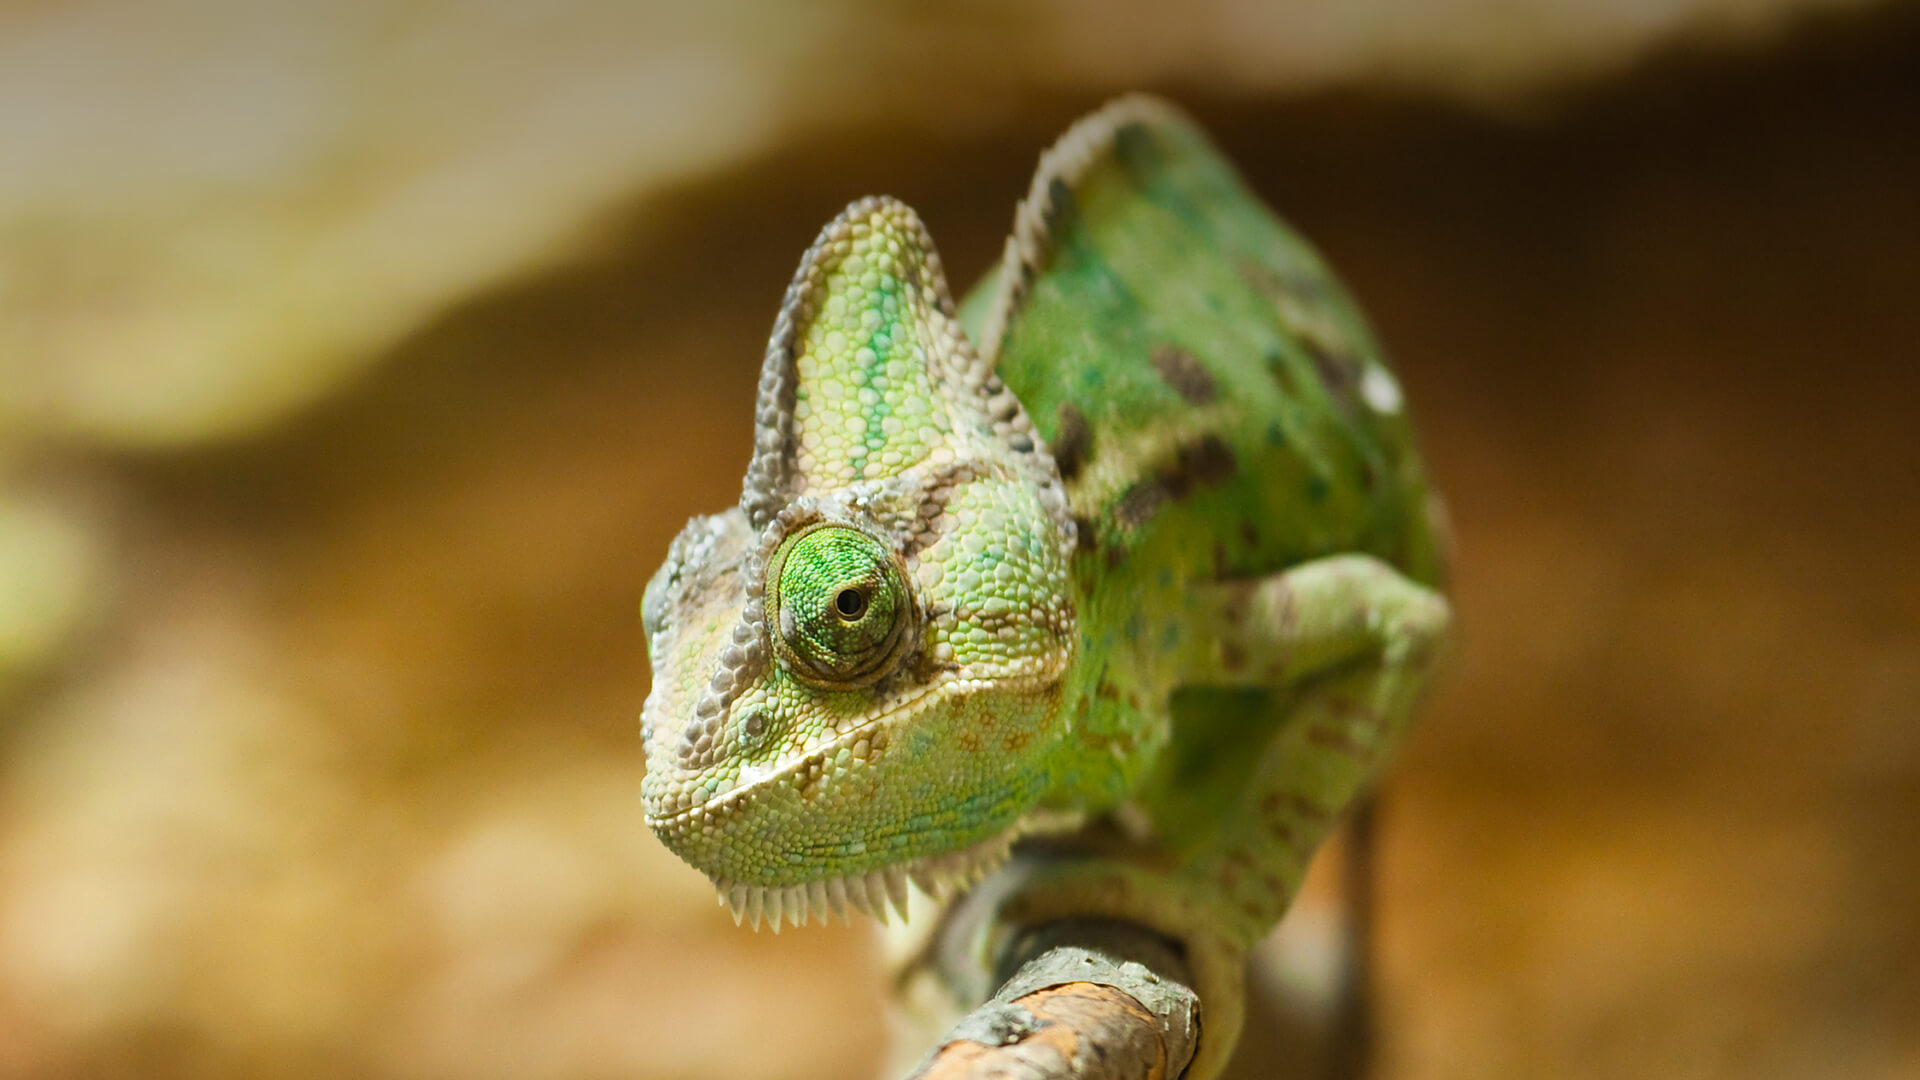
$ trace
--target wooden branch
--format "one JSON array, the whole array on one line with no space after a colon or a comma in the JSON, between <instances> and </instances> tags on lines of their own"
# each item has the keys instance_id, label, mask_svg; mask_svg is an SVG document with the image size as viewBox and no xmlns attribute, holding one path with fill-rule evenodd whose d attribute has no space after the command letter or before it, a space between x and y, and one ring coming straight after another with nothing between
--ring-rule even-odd
<instances>
[{"instance_id":1,"label":"wooden branch","mask_svg":"<svg viewBox=\"0 0 1920 1080\"><path fill-rule=\"evenodd\" d=\"M1178 1080L1192 1056L1199 1035L1199 1002L1177 949L1158 936L1131 924L1092 919L1063 921L1035 928L1013 941L1003 957L1002 970L1013 969L996 994L957 1024L934 1052L908 1078L914 1080Z\"/></svg>"}]
</instances>

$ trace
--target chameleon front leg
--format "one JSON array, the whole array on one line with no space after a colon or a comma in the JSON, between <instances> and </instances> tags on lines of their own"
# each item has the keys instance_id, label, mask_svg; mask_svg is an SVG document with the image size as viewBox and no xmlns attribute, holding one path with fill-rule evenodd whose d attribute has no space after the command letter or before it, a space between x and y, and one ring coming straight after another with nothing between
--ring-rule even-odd
<instances>
[{"instance_id":1,"label":"chameleon front leg","mask_svg":"<svg viewBox=\"0 0 1920 1080\"><path fill-rule=\"evenodd\" d=\"M1027 863L998 911L1003 924L1018 926L1074 916L1109 916L1145 925L1183 944L1205 1011L1199 1052L1187 1076L1207 1080L1224 1067L1243 1021L1245 951L1272 930L1296 893L1314 851L1390 751L1430 673L1451 618L1445 599L1371 556L1344 555L1313 561L1265 578L1203 586L1192 593L1196 623L1194 654L1184 658L1190 687L1173 695L1173 739L1137 801L1152 834Z\"/></svg>"},{"instance_id":2,"label":"chameleon front leg","mask_svg":"<svg viewBox=\"0 0 1920 1080\"><path fill-rule=\"evenodd\" d=\"M1166 761L1176 769L1194 770L1197 758L1202 776L1185 778L1187 791L1169 789L1184 778L1163 771L1148 791L1164 815L1183 818L1175 836L1188 871L1212 871L1229 918L1248 945L1269 931L1292 898L1313 852L1391 752L1432 670L1451 619L1445 598L1369 555L1343 555L1312 561L1267 578L1207 585L1195 591L1194 604L1212 632L1200 632L1188 679L1201 686L1268 688L1266 715L1237 719L1264 726L1258 761L1242 783L1204 771L1230 772L1236 743L1217 718L1205 717L1207 744L1196 748L1181 730L1177 697L1175 744ZM1232 699L1202 699L1216 711Z\"/></svg>"}]
</instances>

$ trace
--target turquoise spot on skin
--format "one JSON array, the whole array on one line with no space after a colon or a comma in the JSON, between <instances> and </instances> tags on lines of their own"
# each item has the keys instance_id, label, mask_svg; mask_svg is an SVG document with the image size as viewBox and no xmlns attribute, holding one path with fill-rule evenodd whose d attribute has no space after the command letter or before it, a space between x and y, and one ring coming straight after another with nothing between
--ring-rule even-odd
<instances>
[{"instance_id":1,"label":"turquoise spot on skin","mask_svg":"<svg viewBox=\"0 0 1920 1080\"><path fill-rule=\"evenodd\" d=\"M863 323L872 328L862 349L854 355L870 357L861 366L856 378L858 386L884 392L885 372L895 346L895 339L900 329L900 281L887 276L871 291L872 303L865 313ZM887 438L882 426L889 412L884 400L862 411L866 425L861 440L863 450L879 451L885 447ZM850 462L856 476L863 477L874 455L858 453Z\"/></svg>"},{"instance_id":2,"label":"turquoise spot on skin","mask_svg":"<svg viewBox=\"0 0 1920 1080\"><path fill-rule=\"evenodd\" d=\"M1306 494L1309 501L1315 504L1324 503L1330 493L1330 483L1324 475L1314 474L1307 479Z\"/></svg>"},{"instance_id":3,"label":"turquoise spot on skin","mask_svg":"<svg viewBox=\"0 0 1920 1080\"><path fill-rule=\"evenodd\" d=\"M1287 442L1286 433L1278 420L1269 422L1265 429L1265 438L1268 445L1275 448L1284 447Z\"/></svg>"}]
</instances>

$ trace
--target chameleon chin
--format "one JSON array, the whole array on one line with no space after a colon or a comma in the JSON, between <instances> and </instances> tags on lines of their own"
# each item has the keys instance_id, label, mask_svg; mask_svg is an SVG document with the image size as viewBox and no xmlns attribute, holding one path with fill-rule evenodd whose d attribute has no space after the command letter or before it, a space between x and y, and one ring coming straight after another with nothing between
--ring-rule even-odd
<instances>
[{"instance_id":1,"label":"chameleon chin","mask_svg":"<svg viewBox=\"0 0 1920 1080\"><path fill-rule=\"evenodd\" d=\"M1444 542L1398 384L1356 306L1318 255L1255 197L1201 131L1167 103L1129 96L1080 121L1043 156L997 268L956 306L930 236L912 209L886 197L860 200L827 225L804 257L775 319L757 395L755 442L739 506L689 523L644 593L653 687L644 709L646 819L669 847L712 880L736 918L778 927L835 914L905 912L909 881L944 899L994 871L1024 832L1124 819L1126 842L1032 867L997 903L1007 926L1082 914L1131 920L1183 944L1205 1007L1205 1036L1189 1077L1214 1076L1238 1035L1243 956L1282 916L1318 843L1393 747L1438 654L1450 617L1440 590Z\"/></svg>"}]
</instances>

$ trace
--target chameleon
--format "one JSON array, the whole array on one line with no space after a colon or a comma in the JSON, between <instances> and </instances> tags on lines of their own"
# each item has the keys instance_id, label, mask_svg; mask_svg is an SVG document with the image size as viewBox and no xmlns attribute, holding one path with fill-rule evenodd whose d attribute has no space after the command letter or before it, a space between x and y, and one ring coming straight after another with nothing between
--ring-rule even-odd
<instances>
[{"instance_id":1,"label":"chameleon","mask_svg":"<svg viewBox=\"0 0 1920 1080\"><path fill-rule=\"evenodd\" d=\"M1391 752L1434 668L1449 627L1444 512L1426 477L1400 386L1355 302L1314 249L1261 202L1199 126L1167 101L1133 94L1084 117L1043 154L997 266L957 304L928 230L911 208L886 196L852 202L805 252L774 322L757 389L754 444L737 507L689 522L645 590L641 611L654 678L642 712L644 818L663 844L710 879L736 920L778 928L854 911L906 915L911 892L949 902L995 874L997 921L1012 927L1066 917L1126 918L1181 946L1203 1003L1201 1040L1188 1077L1215 1076L1238 1038L1246 951L1278 923L1319 843Z\"/></svg>"}]
</instances>

